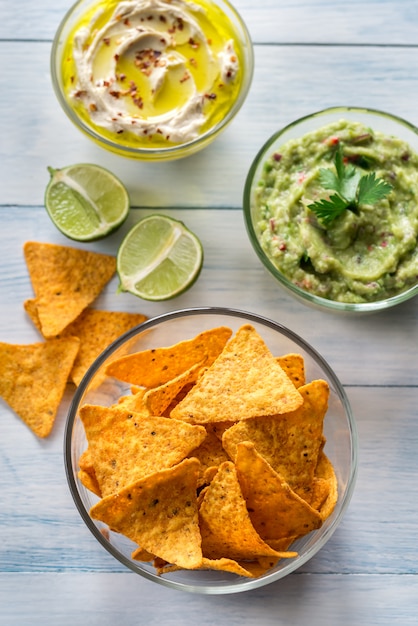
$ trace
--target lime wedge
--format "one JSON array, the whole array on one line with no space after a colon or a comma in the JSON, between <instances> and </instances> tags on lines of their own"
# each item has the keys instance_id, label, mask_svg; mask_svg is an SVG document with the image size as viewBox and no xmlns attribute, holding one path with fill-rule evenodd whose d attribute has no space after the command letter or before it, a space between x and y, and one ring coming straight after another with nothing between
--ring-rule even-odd
<instances>
[{"instance_id":1,"label":"lime wedge","mask_svg":"<svg viewBox=\"0 0 418 626\"><path fill-rule=\"evenodd\" d=\"M127 217L129 209L129 196L123 184L110 172L99 166L91 164L77 164L58 169L48 167L51 177L45 193L45 206L50 217L57 228L70 239L81 241L90 241L100 239L108 235L119 227Z\"/></svg>"},{"instance_id":2,"label":"lime wedge","mask_svg":"<svg viewBox=\"0 0 418 626\"><path fill-rule=\"evenodd\" d=\"M182 293L192 285L199 275L203 262L203 250L199 239L180 221L159 214L155 214L146 217L139 221L126 235L119 248L117 255L117 270L120 282L119 291L126 291L147 300L157 301L170 299Z\"/></svg>"}]
</instances>

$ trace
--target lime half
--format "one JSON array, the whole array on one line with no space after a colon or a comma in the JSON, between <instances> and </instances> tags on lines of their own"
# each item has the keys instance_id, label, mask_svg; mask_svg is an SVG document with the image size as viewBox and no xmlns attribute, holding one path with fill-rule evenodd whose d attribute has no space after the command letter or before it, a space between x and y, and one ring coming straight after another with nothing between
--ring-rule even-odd
<instances>
[{"instance_id":1,"label":"lime half","mask_svg":"<svg viewBox=\"0 0 418 626\"><path fill-rule=\"evenodd\" d=\"M203 250L199 239L180 221L159 214L155 214L146 217L139 221L127 234L121 244L117 256L117 270L120 282L119 291L126 291L147 300L157 301L170 299L180 294L190 287L199 275L203 262Z\"/></svg>"},{"instance_id":2,"label":"lime half","mask_svg":"<svg viewBox=\"0 0 418 626\"><path fill-rule=\"evenodd\" d=\"M76 241L90 241L100 239L108 235L119 227L127 217L129 210L129 197L125 188L118 178L102 167L91 164L77 164L58 169L48 167L51 177L45 193L45 206L50 217L57 228L66 236Z\"/></svg>"}]
</instances>

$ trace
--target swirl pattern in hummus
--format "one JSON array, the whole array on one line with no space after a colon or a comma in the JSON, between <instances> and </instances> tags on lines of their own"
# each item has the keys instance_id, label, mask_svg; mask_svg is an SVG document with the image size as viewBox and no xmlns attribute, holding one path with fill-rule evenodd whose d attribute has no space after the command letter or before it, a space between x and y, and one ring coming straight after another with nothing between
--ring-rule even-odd
<instances>
[{"instance_id":1,"label":"swirl pattern in hummus","mask_svg":"<svg viewBox=\"0 0 418 626\"><path fill-rule=\"evenodd\" d=\"M73 33L71 53L64 56L64 63L71 63L64 72L68 77L68 95L74 108L83 119L111 137L117 134L122 142L143 143L148 147L158 144L180 144L193 140L223 117L238 94L241 75L239 58L232 26L225 15L219 11L215 19L203 5L180 0L129 0L122 2L99 4L91 15L84 16Z\"/></svg>"}]
</instances>

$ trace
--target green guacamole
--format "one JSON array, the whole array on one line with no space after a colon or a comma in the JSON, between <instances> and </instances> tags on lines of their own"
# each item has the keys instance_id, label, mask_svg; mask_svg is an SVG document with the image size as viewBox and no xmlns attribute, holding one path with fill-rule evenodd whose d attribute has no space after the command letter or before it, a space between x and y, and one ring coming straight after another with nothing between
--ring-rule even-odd
<instances>
[{"instance_id":1,"label":"green guacamole","mask_svg":"<svg viewBox=\"0 0 418 626\"><path fill-rule=\"evenodd\" d=\"M270 260L287 279L301 288L326 299L342 302L357 303L377 301L404 291L417 283L418 275L417 235L418 231L418 157L404 141L375 131L359 123L342 120L285 143L266 163L254 195L255 229L261 245ZM356 212L347 210L326 226L307 205L319 200L329 198L332 193L321 186L319 179L319 168L333 168L335 153L339 145L346 163L351 163L365 174L372 172L392 186L390 193L372 205L359 206Z\"/></svg>"}]
</instances>

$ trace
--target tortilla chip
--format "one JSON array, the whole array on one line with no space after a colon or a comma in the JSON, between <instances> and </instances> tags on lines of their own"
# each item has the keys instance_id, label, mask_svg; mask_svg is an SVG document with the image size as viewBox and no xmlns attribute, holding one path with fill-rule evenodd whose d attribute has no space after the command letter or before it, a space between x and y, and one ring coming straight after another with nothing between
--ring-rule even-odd
<instances>
[{"instance_id":1,"label":"tortilla chip","mask_svg":"<svg viewBox=\"0 0 418 626\"><path fill-rule=\"evenodd\" d=\"M91 508L90 516L105 523L113 530L125 535L149 553L154 554L166 561L187 569L199 567L202 561L201 536L199 531L196 492L199 463L197 459L186 459L179 464L171 468L159 471L129 485L116 494L104 498Z\"/></svg>"},{"instance_id":2,"label":"tortilla chip","mask_svg":"<svg viewBox=\"0 0 418 626\"><path fill-rule=\"evenodd\" d=\"M289 485L296 492L302 497L306 489L310 489L317 464L319 452L323 445L322 434L324 417L328 406L329 388L328 383L323 380L315 380L298 389L304 402L301 407L289 413L256 418L239 422L224 432L222 442L225 449L232 460L236 459L237 447L240 442L247 441L253 442L257 450L272 467Z\"/></svg>"},{"instance_id":3,"label":"tortilla chip","mask_svg":"<svg viewBox=\"0 0 418 626\"><path fill-rule=\"evenodd\" d=\"M152 415L163 415L165 411L171 404L181 391L185 387L195 382L204 361L203 360L193 365L187 370L169 381L157 387L152 388L147 391L144 396L144 403Z\"/></svg>"},{"instance_id":4,"label":"tortilla chip","mask_svg":"<svg viewBox=\"0 0 418 626\"><path fill-rule=\"evenodd\" d=\"M295 553L279 553L275 551L262 540L252 525L238 481L234 464L228 460L220 466L217 473L210 484L206 489L199 510L200 525L202 536L202 544L203 556L212 559L228 558L235 560L252 560L260 556L286 557L295 556Z\"/></svg>"},{"instance_id":5,"label":"tortilla chip","mask_svg":"<svg viewBox=\"0 0 418 626\"><path fill-rule=\"evenodd\" d=\"M147 390L146 389L137 390L130 395L125 395L120 397L116 404L111 406L117 408L122 408L127 409L141 415L150 416L151 414L150 410L145 406L144 396Z\"/></svg>"},{"instance_id":6,"label":"tortilla chip","mask_svg":"<svg viewBox=\"0 0 418 626\"><path fill-rule=\"evenodd\" d=\"M85 405L80 409L80 417L83 423L92 457L96 476L103 498L122 489L127 485L159 470L175 465L184 459L192 450L200 445L206 435L205 429L162 417L148 417L122 408Z\"/></svg>"},{"instance_id":7,"label":"tortilla chip","mask_svg":"<svg viewBox=\"0 0 418 626\"><path fill-rule=\"evenodd\" d=\"M258 561L245 561L239 562L232 559L225 558L215 559L210 559L203 557L201 566L193 569L223 571L235 574L241 576L251 578L259 577L275 565L275 559L272 557L263 557L266 563ZM157 574L162 575L174 572L182 569L177 566L162 564L157 564Z\"/></svg>"},{"instance_id":8,"label":"tortilla chip","mask_svg":"<svg viewBox=\"0 0 418 626\"><path fill-rule=\"evenodd\" d=\"M154 560L155 556L155 555L150 553L142 548L143 547L138 547L137 549L132 552L131 557L134 561L135 560L146 562L150 562Z\"/></svg>"},{"instance_id":9,"label":"tortilla chip","mask_svg":"<svg viewBox=\"0 0 418 626\"><path fill-rule=\"evenodd\" d=\"M302 404L303 400L298 391L273 356L261 337L251 325L247 324L242 326L228 343L213 365L207 370L188 394L171 412L172 417L194 423L206 424L204 423L230 420L244 420L252 417L278 414L294 410Z\"/></svg>"},{"instance_id":10,"label":"tortilla chip","mask_svg":"<svg viewBox=\"0 0 418 626\"><path fill-rule=\"evenodd\" d=\"M228 456L222 446L221 442L215 434L208 429L206 436L201 445L191 452L192 456L199 459L201 466L200 477L199 475L198 486L203 485L211 481L214 472L216 473L218 466L224 462L229 460Z\"/></svg>"},{"instance_id":11,"label":"tortilla chip","mask_svg":"<svg viewBox=\"0 0 418 626\"><path fill-rule=\"evenodd\" d=\"M24 254L35 295L35 301L42 334L47 338L56 337L72 322L76 319L85 308L94 301L115 273L116 269L116 261L115 257L85 250L47 243L31 242L26 242L24 246Z\"/></svg>"},{"instance_id":12,"label":"tortilla chip","mask_svg":"<svg viewBox=\"0 0 418 626\"><path fill-rule=\"evenodd\" d=\"M235 463L239 482L247 505L251 521L258 533L267 543L269 539L279 539L295 536L299 537L319 528L323 523L320 514L294 492L280 475L276 473L257 451L253 443L244 442L238 444Z\"/></svg>"},{"instance_id":13,"label":"tortilla chip","mask_svg":"<svg viewBox=\"0 0 418 626\"><path fill-rule=\"evenodd\" d=\"M23 345L0 343L0 395L37 436L43 438L48 436L52 429L60 403L64 393L69 373L72 367L79 348L79 340L73 336L62 339L52 339L45 342Z\"/></svg>"},{"instance_id":14,"label":"tortilla chip","mask_svg":"<svg viewBox=\"0 0 418 626\"><path fill-rule=\"evenodd\" d=\"M328 488L328 494L325 500L320 505L318 509L321 516L324 521L332 514L338 499L338 482L333 465L322 450L319 455L318 464L316 470L316 479L326 481Z\"/></svg>"},{"instance_id":15,"label":"tortilla chip","mask_svg":"<svg viewBox=\"0 0 418 626\"><path fill-rule=\"evenodd\" d=\"M217 357L232 334L231 328L219 327L210 330L204 331L192 339L183 341L169 347L163 347L147 350L124 356L109 364L106 371L108 375L133 384L150 388L162 385L181 374L197 363L204 361L206 365L211 364Z\"/></svg>"},{"instance_id":16,"label":"tortilla chip","mask_svg":"<svg viewBox=\"0 0 418 626\"><path fill-rule=\"evenodd\" d=\"M100 497L103 497L97 479L95 471L92 457L91 452L88 447L81 455L79 461L79 469L78 476L82 484L88 489Z\"/></svg>"},{"instance_id":17,"label":"tortilla chip","mask_svg":"<svg viewBox=\"0 0 418 626\"><path fill-rule=\"evenodd\" d=\"M298 388L306 384L305 371L304 360L301 354L294 353L290 353L283 356L278 357L277 360L279 364L288 376L292 381L296 388Z\"/></svg>"}]
</instances>

